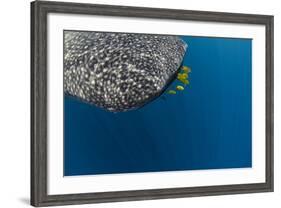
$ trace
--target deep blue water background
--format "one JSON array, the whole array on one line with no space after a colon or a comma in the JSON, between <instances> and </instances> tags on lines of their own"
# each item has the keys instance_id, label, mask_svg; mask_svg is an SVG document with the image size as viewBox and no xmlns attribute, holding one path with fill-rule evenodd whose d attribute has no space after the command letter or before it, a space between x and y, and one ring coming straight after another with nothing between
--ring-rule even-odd
<instances>
[{"instance_id":1,"label":"deep blue water background","mask_svg":"<svg viewBox=\"0 0 281 208\"><path fill-rule=\"evenodd\" d=\"M184 59L184 65L191 67L192 71L190 75L190 86L175 95L164 94L165 99L159 98L142 108L137 110L119 113L111 113L80 101L74 98L66 96L64 102L64 172L65 176L74 175L122 173L164 171L251 167L252 163L251 136L251 52L252 44L250 39L211 38L184 36L182 38L188 45L188 50ZM180 83L175 81L169 89Z\"/></svg>"}]
</instances>

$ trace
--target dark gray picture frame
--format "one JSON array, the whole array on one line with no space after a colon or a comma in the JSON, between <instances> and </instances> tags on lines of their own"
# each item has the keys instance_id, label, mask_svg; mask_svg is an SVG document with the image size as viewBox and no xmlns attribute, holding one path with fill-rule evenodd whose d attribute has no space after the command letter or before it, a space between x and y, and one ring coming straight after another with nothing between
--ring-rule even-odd
<instances>
[{"instance_id":1,"label":"dark gray picture frame","mask_svg":"<svg viewBox=\"0 0 281 208\"><path fill-rule=\"evenodd\" d=\"M31 2L31 205L39 207L42 206L93 203L154 199L201 196L230 194L265 192L273 192L273 25L274 17L267 15L261 15L197 11L164 9L133 7L102 5L71 3L39 1ZM149 18L202 21L264 25L266 29L266 66L265 64L266 75L265 79L266 85L266 170L266 182L262 183L210 186L162 189L108 192L86 193L59 195L48 195L47 190L47 116L47 55L47 13L77 14L119 16Z\"/></svg>"}]
</instances>

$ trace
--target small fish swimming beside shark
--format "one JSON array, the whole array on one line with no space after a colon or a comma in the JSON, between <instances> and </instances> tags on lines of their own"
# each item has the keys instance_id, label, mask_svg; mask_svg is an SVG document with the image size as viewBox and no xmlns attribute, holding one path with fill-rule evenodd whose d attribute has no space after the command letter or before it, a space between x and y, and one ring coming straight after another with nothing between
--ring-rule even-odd
<instances>
[{"instance_id":1,"label":"small fish swimming beside shark","mask_svg":"<svg viewBox=\"0 0 281 208\"><path fill-rule=\"evenodd\" d=\"M183 67L182 65L181 70L177 75L177 80L180 81L181 85L177 85L175 90L173 89L168 90L167 93L168 94L173 95L177 94L177 91L182 91L184 90L186 85L189 85L189 82L188 77L189 79L189 74L191 71L190 67L184 66ZM183 85L185 86L182 86Z\"/></svg>"}]
</instances>

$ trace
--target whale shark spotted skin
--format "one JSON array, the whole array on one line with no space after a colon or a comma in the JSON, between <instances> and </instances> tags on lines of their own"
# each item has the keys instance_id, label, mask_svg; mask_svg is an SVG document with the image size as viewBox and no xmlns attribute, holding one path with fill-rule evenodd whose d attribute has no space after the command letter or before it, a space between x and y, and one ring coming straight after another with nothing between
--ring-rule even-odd
<instances>
[{"instance_id":1,"label":"whale shark spotted skin","mask_svg":"<svg viewBox=\"0 0 281 208\"><path fill-rule=\"evenodd\" d=\"M180 67L187 48L187 44L177 36L146 34L119 33L99 32L64 31L64 90L65 94L73 96L81 100L112 112L121 112L139 108L155 99L162 93L175 77Z\"/></svg>"}]
</instances>

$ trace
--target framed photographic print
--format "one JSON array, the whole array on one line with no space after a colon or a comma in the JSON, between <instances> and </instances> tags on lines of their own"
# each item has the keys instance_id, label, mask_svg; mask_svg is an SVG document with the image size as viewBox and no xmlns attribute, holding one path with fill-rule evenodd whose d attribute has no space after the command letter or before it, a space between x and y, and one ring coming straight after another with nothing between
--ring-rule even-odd
<instances>
[{"instance_id":1,"label":"framed photographic print","mask_svg":"<svg viewBox=\"0 0 281 208\"><path fill-rule=\"evenodd\" d=\"M273 191L273 16L149 8L40 1L31 2L31 185L31 205L36 206L44 206L169 198Z\"/></svg>"}]
</instances>

